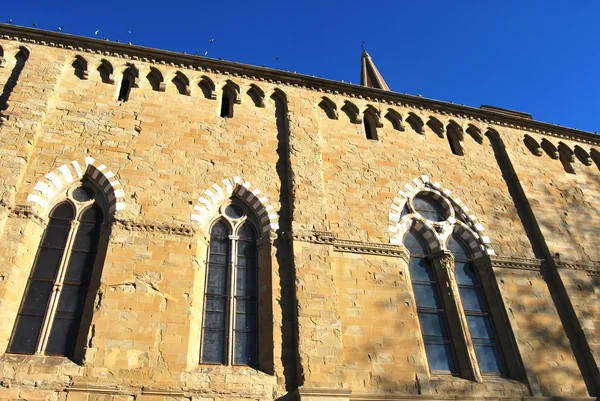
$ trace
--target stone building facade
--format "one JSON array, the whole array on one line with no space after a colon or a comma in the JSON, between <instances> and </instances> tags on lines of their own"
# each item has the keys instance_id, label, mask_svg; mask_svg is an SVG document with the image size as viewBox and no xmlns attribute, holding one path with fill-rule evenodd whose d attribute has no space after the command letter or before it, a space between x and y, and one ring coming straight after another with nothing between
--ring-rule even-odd
<instances>
[{"instance_id":1,"label":"stone building facade","mask_svg":"<svg viewBox=\"0 0 600 401\"><path fill-rule=\"evenodd\" d=\"M600 140L597 135L535 121L529 115L490 107L472 108L386 91L368 55L363 60L364 87L286 72L38 30L0 24L0 399L159 401L276 400L349 401L423 399L594 399L600 393L600 299L600 248L596 244L600 219Z\"/></svg>"}]
</instances>

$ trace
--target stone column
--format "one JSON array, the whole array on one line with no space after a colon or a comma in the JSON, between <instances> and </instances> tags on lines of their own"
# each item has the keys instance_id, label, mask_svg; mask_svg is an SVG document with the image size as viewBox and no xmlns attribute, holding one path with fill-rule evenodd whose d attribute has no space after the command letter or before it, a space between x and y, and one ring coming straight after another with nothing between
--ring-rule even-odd
<instances>
[{"instance_id":1,"label":"stone column","mask_svg":"<svg viewBox=\"0 0 600 401\"><path fill-rule=\"evenodd\" d=\"M456 362L460 371L462 376L481 382L482 380L481 374L477 368L478 364L473 344L469 332L468 323L464 312L454 271L455 265L453 256L450 252L442 251L431 256L436 270L442 294L442 299L448 319L448 327L455 349Z\"/></svg>"}]
</instances>

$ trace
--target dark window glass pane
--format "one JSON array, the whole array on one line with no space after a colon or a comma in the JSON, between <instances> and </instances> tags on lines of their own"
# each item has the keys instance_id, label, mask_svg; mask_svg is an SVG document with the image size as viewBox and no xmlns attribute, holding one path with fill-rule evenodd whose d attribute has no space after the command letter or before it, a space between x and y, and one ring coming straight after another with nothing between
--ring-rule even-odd
<instances>
[{"instance_id":1,"label":"dark window glass pane","mask_svg":"<svg viewBox=\"0 0 600 401\"><path fill-rule=\"evenodd\" d=\"M257 309L257 304L255 299L237 299L236 302L236 312L239 313L256 313Z\"/></svg>"},{"instance_id":2,"label":"dark window glass pane","mask_svg":"<svg viewBox=\"0 0 600 401\"><path fill-rule=\"evenodd\" d=\"M419 258L411 257L409 264L409 270L412 281L436 281L433 269L428 259L423 258Z\"/></svg>"},{"instance_id":3,"label":"dark window glass pane","mask_svg":"<svg viewBox=\"0 0 600 401\"><path fill-rule=\"evenodd\" d=\"M94 198L94 193L92 189L84 186L81 186L73 190L73 198L78 201L81 202L85 202L89 201Z\"/></svg>"},{"instance_id":4,"label":"dark window glass pane","mask_svg":"<svg viewBox=\"0 0 600 401\"><path fill-rule=\"evenodd\" d=\"M96 253L73 251L70 256L69 263L65 278L65 282L79 282L85 284L89 283L90 278L96 255Z\"/></svg>"},{"instance_id":5,"label":"dark window glass pane","mask_svg":"<svg viewBox=\"0 0 600 401\"><path fill-rule=\"evenodd\" d=\"M225 363L224 354L225 335L224 331L204 330L204 335L202 353L202 363L216 363L221 364Z\"/></svg>"},{"instance_id":6,"label":"dark window glass pane","mask_svg":"<svg viewBox=\"0 0 600 401\"><path fill-rule=\"evenodd\" d=\"M415 294L416 302L418 307L424 307L437 309L441 309L441 304L436 290L435 285L429 284L413 283L413 289Z\"/></svg>"},{"instance_id":7,"label":"dark window glass pane","mask_svg":"<svg viewBox=\"0 0 600 401\"><path fill-rule=\"evenodd\" d=\"M257 319L255 314L237 313L235 319L235 329L238 331L255 331L257 328Z\"/></svg>"},{"instance_id":8,"label":"dark window glass pane","mask_svg":"<svg viewBox=\"0 0 600 401\"><path fill-rule=\"evenodd\" d=\"M213 227L211 231L211 236L222 237L226 237L229 235L229 231L228 226L222 221L218 221Z\"/></svg>"},{"instance_id":9,"label":"dark window glass pane","mask_svg":"<svg viewBox=\"0 0 600 401\"><path fill-rule=\"evenodd\" d=\"M452 355L451 348L449 344L436 343L426 343L425 346L428 360L431 372L450 373L454 371L454 367Z\"/></svg>"},{"instance_id":10,"label":"dark window glass pane","mask_svg":"<svg viewBox=\"0 0 600 401\"><path fill-rule=\"evenodd\" d=\"M221 312L225 312L227 308L227 303L226 298L222 297L207 296L206 303L206 310L208 311Z\"/></svg>"},{"instance_id":11,"label":"dark window glass pane","mask_svg":"<svg viewBox=\"0 0 600 401\"><path fill-rule=\"evenodd\" d=\"M447 247L449 251L453 254L456 259L471 259L471 251L468 245L461 239L453 236L448 240Z\"/></svg>"},{"instance_id":12,"label":"dark window glass pane","mask_svg":"<svg viewBox=\"0 0 600 401\"><path fill-rule=\"evenodd\" d=\"M256 297L257 293L257 273L255 269L248 269L237 267L236 288L236 296Z\"/></svg>"},{"instance_id":13,"label":"dark window glass pane","mask_svg":"<svg viewBox=\"0 0 600 401\"><path fill-rule=\"evenodd\" d=\"M212 239L210 243L210 250L211 256L214 255L227 255L228 253L228 249L229 241L225 240Z\"/></svg>"},{"instance_id":14,"label":"dark window glass pane","mask_svg":"<svg viewBox=\"0 0 600 401\"><path fill-rule=\"evenodd\" d=\"M225 317L225 312L214 312L206 311L205 316L205 325L204 323L205 328L224 329L226 324Z\"/></svg>"},{"instance_id":15,"label":"dark window glass pane","mask_svg":"<svg viewBox=\"0 0 600 401\"><path fill-rule=\"evenodd\" d=\"M80 223L74 242L73 249L83 251L95 252L98 243L99 235L99 230L100 226L96 224L88 223Z\"/></svg>"},{"instance_id":16,"label":"dark window glass pane","mask_svg":"<svg viewBox=\"0 0 600 401\"><path fill-rule=\"evenodd\" d=\"M28 286L23 304L20 313L22 315L44 316L53 287L53 283L48 281L43 281L31 280Z\"/></svg>"},{"instance_id":17,"label":"dark window glass pane","mask_svg":"<svg viewBox=\"0 0 600 401\"><path fill-rule=\"evenodd\" d=\"M61 355L68 356L72 355L75 347L79 326L79 320L65 319L55 318L51 330L46 348L45 353L49 355Z\"/></svg>"},{"instance_id":18,"label":"dark window glass pane","mask_svg":"<svg viewBox=\"0 0 600 401\"><path fill-rule=\"evenodd\" d=\"M243 208L238 205L231 204L225 207L225 214L232 219L238 219L244 216L244 212Z\"/></svg>"},{"instance_id":19,"label":"dark window glass pane","mask_svg":"<svg viewBox=\"0 0 600 401\"><path fill-rule=\"evenodd\" d=\"M8 352L14 353L33 354L35 350L43 321L43 316L30 316L18 315L12 341L9 347Z\"/></svg>"},{"instance_id":20,"label":"dark window glass pane","mask_svg":"<svg viewBox=\"0 0 600 401\"><path fill-rule=\"evenodd\" d=\"M256 332L235 332L234 359L234 364L239 365L244 365L255 366L257 357Z\"/></svg>"},{"instance_id":21,"label":"dark window glass pane","mask_svg":"<svg viewBox=\"0 0 600 401\"><path fill-rule=\"evenodd\" d=\"M238 257L243 258L247 258L251 259L255 257L256 252L256 248L255 243L247 241L239 241L238 244Z\"/></svg>"},{"instance_id":22,"label":"dark window glass pane","mask_svg":"<svg viewBox=\"0 0 600 401\"><path fill-rule=\"evenodd\" d=\"M493 340L494 338L493 329L489 317L483 316L467 315L467 319L469 328L471 335L474 340L478 339L482 339Z\"/></svg>"},{"instance_id":23,"label":"dark window glass pane","mask_svg":"<svg viewBox=\"0 0 600 401\"><path fill-rule=\"evenodd\" d=\"M485 303L481 291L477 288L463 287L459 286L459 291L461 298L464 310L466 311L470 311L485 312L486 310Z\"/></svg>"},{"instance_id":24,"label":"dark window glass pane","mask_svg":"<svg viewBox=\"0 0 600 401\"><path fill-rule=\"evenodd\" d=\"M426 255L428 254L428 249L427 244L420 234L412 230L405 235L404 241L404 246L408 249L411 254L415 254Z\"/></svg>"},{"instance_id":25,"label":"dark window glass pane","mask_svg":"<svg viewBox=\"0 0 600 401\"><path fill-rule=\"evenodd\" d=\"M455 260L455 276L458 284L469 285L478 285L477 277L472 265L470 262Z\"/></svg>"},{"instance_id":26,"label":"dark window glass pane","mask_svg":"<svg viewBox=\"0 0 600 401\"><path fill-rule=\"evenodd\" d=\"M68 235L68 222L65 224L67 227L57 227L57 221L51 221L45 232L44 237L41 244L42 247L46 247L62 249L65 247L66 240Z\"/></svg>"},{"instance_id":27,"label":"dark window glass pane","mask_svg":"<svg viewBox=\"0 0 600 401\"><path fill-rule=\"evenodd\" d=\"M207 289L207 293L212 294L222 294L224 295L228 293L227 282L227 269L225 266L215 265L209 264L208 282Z\"/></svg>"},{"instance_id":28,"label":"dark window glass pane","mask_svg":"<svg viewBox=\"0 0 600 401\"><path fill-rule=\"evenodd\" d=\"M421 329L424 336L435 336L442 337L447 335L442 313L425 313L420 311L418 314L421 326Z\"/></svg>"},{"instance_id":29,"label":"dark window glass pane","mask_svg":"<svg viewBox=\"0 0 600 401\"><path fill-rule=\"evenodd\" d=\"M255 235L254 231L250 225L249 223L245 223L238 231L238 237L239 235L241 241L247 240L245 241L253 242L255 239Z\"/></svg>"},{"instance_id":30,"label":"dark window glass pane","mask_svg":"<svg viewBox=\"0 0 600 401\"><path fill-rule=\"evenodd\" d=\"M58 305L55 317L57 318L74 319L79 319L83 311L86 299L88 287L84 285L65 285L61 288Z\"/></svg>"},{"instance_id":31,"label":"dark window glass pane","mask_svg":"<svg viewBox=\"0 0 600 401\"><path fill-rule=\"evenodd\" d=\"M417 195L413 200L413 206L416 212L420 213L424 217L430 220L435 221L442 221L446 219L445 214L440 204L434 199L428 195Z\"/></svg>"},{"instance_id":32,"label":"dark window glass pane","mask_svg":"<svg viewBox=\"0 0 600 401\"><path fill-rule=\"evenodd\" d=\"M54 208L49 217L63 219L72 220L74 216L74 210L72 206L67 202L64 202Z\"/></svg>"},{"instance_id":33,"label":"dark window glass pane","mask_svg":"<svg viewBox=\"0 0 600 401\"><path fill-rule=\"evenodd\" d=\"M35 265L33 271L32 278L39 279L43 279L54 280L64 251L63 249L41 248L37 257Z\"/></svg>"},{"instance_id":34,"label":"dark window glass pane","mask_svg":"<svg viewBox=\"0 0 600 401\"><path fill-rule=\"evenodd\" d=\"M495 346L491 346L475 345L475 350L478 361L480 368L483 373L502 373L504 370L499 348Z\"/></svg>"}]
</instances>

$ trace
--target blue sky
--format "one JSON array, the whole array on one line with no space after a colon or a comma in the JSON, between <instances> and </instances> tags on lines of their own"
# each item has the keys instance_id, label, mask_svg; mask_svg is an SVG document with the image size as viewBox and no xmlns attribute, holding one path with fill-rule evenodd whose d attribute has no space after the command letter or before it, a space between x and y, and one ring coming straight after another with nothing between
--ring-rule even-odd
<instances>
[{"instance_id":1,"label":"blue sky","mask_svg":"<svg viewBox=\"0 0 600 401\"><path fill-rule=\"evenodd\" d=\"M362 40L390 88L394 91L477 107L486 104L531 113L534 119L594 132L600 130L600 38L598 25L600 2L591 0L565 1L544 0L462 1L354 1L305 0L300 2L270 1L240 2L236 1L122 2L36 1L5 1L0 9L0 21L13 20L13 24L28 26L35 22L39 28L53 30L62 25L65 33L92 37L99 30L97 37L181 52L204 54L207 50L210 57L292 71L339 81L358 83Z\"/></svg>"}]
</instances>

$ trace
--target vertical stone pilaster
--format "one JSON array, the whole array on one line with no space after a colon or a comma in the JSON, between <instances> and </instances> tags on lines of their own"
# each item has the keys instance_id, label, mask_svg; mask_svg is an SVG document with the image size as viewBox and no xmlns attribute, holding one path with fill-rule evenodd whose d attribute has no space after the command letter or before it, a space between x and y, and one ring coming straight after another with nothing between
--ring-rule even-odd
<instances>
[{"instance_id":1,"label":"vertical stone pilaster","mask_svg":"<svg viewBox=\"0 0 600 401\"><path fill-rule=\"evenodd\" d=\"M329 229L329 222L323 173L322 144L314 103L308 99L300 99L294 98L289 101L289 135L291 191L294 202L292 208L293 254L296 271L296 288L299 368L299 386L308 388L339 389L344 388L342 334L338 300L338 295L331 258L333 251L332 245L308 243L307 239Z\"/></svg>"}]
</instances>

